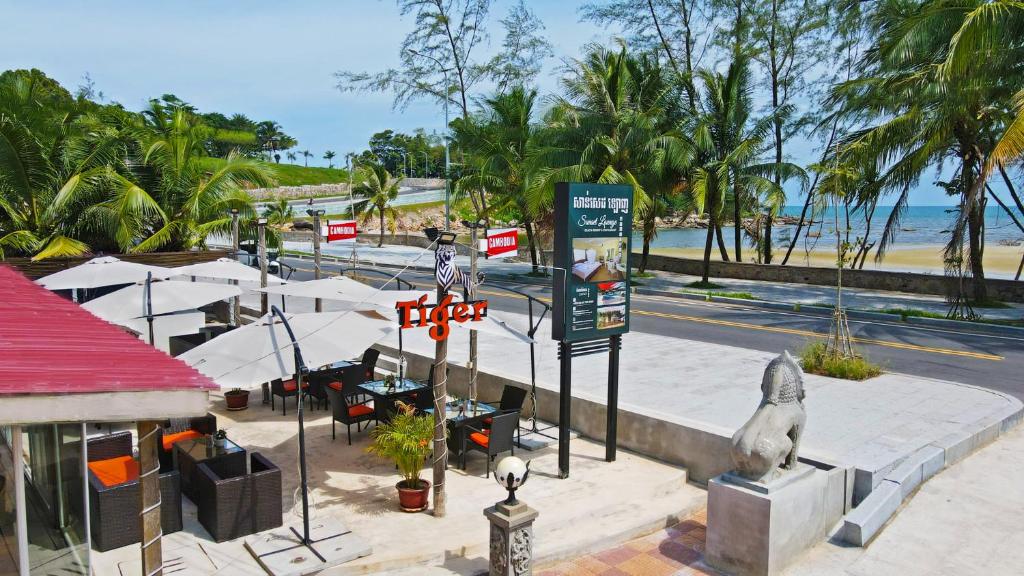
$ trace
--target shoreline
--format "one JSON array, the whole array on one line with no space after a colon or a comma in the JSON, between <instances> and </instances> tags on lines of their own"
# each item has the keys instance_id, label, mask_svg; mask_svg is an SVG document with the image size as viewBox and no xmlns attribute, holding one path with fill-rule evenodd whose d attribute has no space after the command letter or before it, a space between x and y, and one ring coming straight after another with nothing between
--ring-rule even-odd
<instances>
[{"instance_id":1,"label":"shoreline","mask_svg":"<svg viewBox=\"0 0 1024 576\"><path fill-rule=\"evenodd\" d=\"M921 246L893 248L888 251L883 262L876 264L872 256L868 257L863 267L866 270L879 270L901 272L926 273L940 275L944 274L942 259L942 246L936 245L931 247ZM1024 248L1017 246L994 245L985 247L984 262L986 277L1006 279L1013 279L1019 265ZM835 267L835 250L816 249L808 253L802 250L797 249L793 251L787 266ZM704 250L700 248L652 247L650 254L702 260ZM775 263L780 263L785 254L785 249L775 251ZM712 251L712 260L721 260L717 245Z\"/></svg>"}]
</instances>

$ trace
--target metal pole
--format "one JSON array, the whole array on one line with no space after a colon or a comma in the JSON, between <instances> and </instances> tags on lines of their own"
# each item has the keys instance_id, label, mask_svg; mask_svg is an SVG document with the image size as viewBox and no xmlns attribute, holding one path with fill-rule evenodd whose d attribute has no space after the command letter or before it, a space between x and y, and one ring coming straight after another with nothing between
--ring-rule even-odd
<instances>
[{"instance_id":1,"label":"metal pole","mask_svg":"<svg viewBox=\"0 0 1024 576\"><path fill-rule=\"evenodd\" d=\"M232 219L232 241L233 257L237 260L239 249L239 213L238 209L231 209ZM236 296L232 298L232 319L233 325L237 327L241 325L240 304L240 296ZM237 279L230 282L234 285L238 285Z\"/></svg>"},{"instance_id":2,"label":"metal pole","mask_svg":"<svg viewBox=\"0 0 1024 576\"><path fill-rule=\"evenodd\" d=\"M474 223L470 229L471 234L470 251L470 267L467 298L470 302L476 299L476 287L475 282L477 277L478 257L478 249L477 247L479 223ZM470 372L469 395L474 402L477 398L478 362L478 353L477 330L470 330L469 339L469 352Z\"/></svg>"},{"instance_id":3,"label":"metal pole","mask_svg":"<svg viewBox=\"0 0 1024 576\"><path fill-rule=\"evenodd\" d=\"M356 219L354 208L353 191L353 172L355 168L354 155L350 153L349 158L351 161L351 165L348 170L349 182L350 216L354 223ZM357 238L354 238L352 248L351 265L356 266L356 250Z\"/></svg>"},{"instance_id":4,"label":"metal pole","mask_svg":"<svg viewBox=\"0 0 1024 576\"><path fill-rule=\"evenodd\" d=\"M423 151L424 159L424 178L428 178L429 176L429 172L428 153L427 151Z\"/></svg>"},{"instance_id":5,"label":"metal pole","mask_svg":"<svg viewBox=\"0 0 1024 576\"><path fill-rule=\"evenodd\" d=\"M559 478L566 479L569 475L569 430L571 414L571 360L572 346L570 342L560 341L559 346L560 368L559 417L559 449L558 454Z\"/></svg>"},{"instance_id":6,"label":"metal pole","mask_svg":"<svg viewBox=\"0 0 1024 576\"><path fill-rule=\"evenodd\" d=\"M13 485L13 489L15 497L15 506L17 545L17 562L20 576L30 576L30 564L28 538L27 503L25 489L24 457L23 444L23 432L21 426L12 424L11 429L12 441L11 445L13 470L13 477L9 478Z\"/></svg>"},{"instance_id":7,"label":"metal pole","mask_svg":"<svg viewBox=\"0 0 1024 576\"><path fill-rule=\"evenodd\" d=\"M314 263L314 279L317 280L321 279L321 247L320 243L321 239L320 217L324 210L308 210L307 214L312 215L314 232L313 237ZM317 298L314 300L315 308L315 312L322 312L322 299Z\"/></svg>"},{"instance_id":8,"label":"metal pole","mask_svg":"<svg viewBox=\"0 0 1024 576\"><path fill-rule=\"evenodd\" d=\"M303 535L302 543L308 546L311 542L309 534L308 495L308 484L304 432L303 393L303 384L302 379L307 370L302 357L300 348L292 330L283 312L274 305L271 312L281 320L290 338L294 353L296 376L298 407L300 474L301 491L302 495Z\"/></svg>"},{"instance_id":9,"label":"metal pole","mask_svg":"<svg viewBox=\"0 0 1024 576\"><path fill-rule=\"evenodd\" d=\"M154 321L152 309L151 291L152 279L152 272L147 272L147 276L144 287L145 310L148 326L148 338L150 346L154 346Z\"/></svg>"},{"instance_id":10,"label":"metal pole","mask_svg":"<svg viewBox=\"0 0 1024 576\"><path fill-rule=\"evenodd\" d=\"M450 185L449 187L450 172L449 135L450 131L449 124L448 101L449 100L447 91L449 85L448 81L447 70L444 68L445 86L446 94L444 107L445 119L445 135L444 135L445 149L445 231L450 231Z\"/></svg>"},{"instance_id":11,"label":"metal pole","mask_svg":"<svg viewBox=\"0 0 1024 576\"><path fill-rule=\"evenodd\" d=\"M267 288L267 258L265 228L267 222L266 218L260 218L257 220L258 236L258 250L260 266L260 282L261 288ZM265 292L261 292L261 316L266 315L268 310L268 296Z\"/></svg>"},{"instance_id":12,"label":"metal pole","mask_svg":"<svg viewBox=\"0 0 1024 576\"><path fill-rule=\"evenodd\" d=\"M617 413L618 391L619 359L619 350L621 346L621 335L614 335L609 338L609 364L606 427L606 462L612 462L616 460L617 440Z\"/></svg>"}]
</instances>

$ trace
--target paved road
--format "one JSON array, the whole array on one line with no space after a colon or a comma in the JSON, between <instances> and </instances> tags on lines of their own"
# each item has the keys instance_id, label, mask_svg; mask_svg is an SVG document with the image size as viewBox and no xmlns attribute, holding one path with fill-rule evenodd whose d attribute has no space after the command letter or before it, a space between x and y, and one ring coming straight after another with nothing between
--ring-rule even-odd
<instances>
[{"instance_id":1,"label":"paved road","mask_svg":"<svg viewBox=\"0 0 1024 576\"><path fill-rule=\"evenodd\" d=\"M1005 392L1024 400L1024 339L957 332L900 324L850 319L849 324L858 346L870 359L891 371L976 385ZM650 296L633 295L631 330L772 352L788 349L795 352L811 341L827 334L831 318L811 314L768 310L747 306ZM507 286L550 302L550 287L496 282L489 280L481 289L493 309L526 313L526 302L523 297L500 290L495 286ZM423 288L433 288L433 277L427 273L406 271L401 276ZM292 278L304 280L312 278L311 261L287 259L297 269ZM339 265L324 263L324 273L337 272ZM628 351L629 341L627 336L623 342L624 350Z\"/></svg>"}]
</instances>

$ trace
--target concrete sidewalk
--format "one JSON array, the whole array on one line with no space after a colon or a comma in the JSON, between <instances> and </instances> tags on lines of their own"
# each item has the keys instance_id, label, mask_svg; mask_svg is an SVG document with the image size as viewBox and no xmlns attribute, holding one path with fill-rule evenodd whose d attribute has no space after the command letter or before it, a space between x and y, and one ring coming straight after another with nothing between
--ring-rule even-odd
<instances>
[{"instance_id":1,"label":"concrete sidewalk","mask_svg":"<svg viewBox=\"0 0 1024 576\"><path fill-rule=\"evenodd\" d=\"M676 292L704 293L709 292L746 293L758 300L791 304L832 306L835 301L835 288L826 286L720 278L713 279L714 283L723 287L712 290L703 290L689 287L693 282L700 281L700 277L657 271L653 271L654 278L635 278L633 284L656 290ZM874 311L893 309L913 309L945 315L949 308L942 296L850 288L843 288L844 305L850 309ZM417 247L388 245L378 248L374 245L357 244L357 257L361 262L390 266L433 267L433 256L431 252ZM487 274L517 277L522 280L532 269L529 263L480 259L479 265ZM985 319L1000 320L1024 320L1024 304L1011 303L1009 308L979 308L974 311ZM324 254L345 259L351 257L352 244L339 244L324 246ZM310 243L286 242L286 249L308 252L312 250ZM456 261L464 270L469 268L469 256L457 256Z\"/></svg>"}]
</instances>

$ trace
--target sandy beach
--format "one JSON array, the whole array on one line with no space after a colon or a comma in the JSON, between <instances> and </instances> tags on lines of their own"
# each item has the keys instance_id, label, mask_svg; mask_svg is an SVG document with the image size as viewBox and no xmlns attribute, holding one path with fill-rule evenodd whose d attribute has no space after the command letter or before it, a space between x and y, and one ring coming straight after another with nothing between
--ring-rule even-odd
<instances>
[{"instance_id":1,"label":"sandy beach","mask_svg":"<svg viewBox=\"0 0 1024 576\"><path fill-rule=\"evenodd\" d=\"M929 247L895 248L889 251L882 263L876 264L870 255L865 263L863 269L870 269L938 274L943 274L942 251L940 246ZM1011 246L992 245L986 246L984 260L986 276L994 278L1003 278L1012 279L1016 273L1024 248ZM835 251L819 248L808 254L798 248L793 253L788 264L827 267L835 267ZM650 253L663 255L698 259L703 258L703 249L695 248L652 248ZM785 253L783 249L776 253L776 262L780 262ZM719 260L719 252L716 246L712 253L712 259Z\"/></svg>"}]
</instances>

